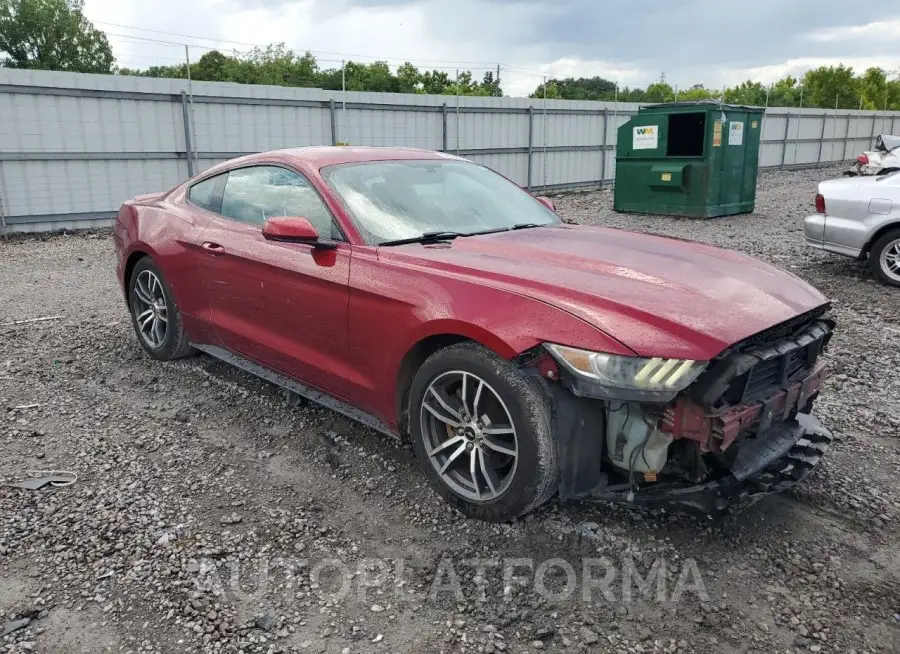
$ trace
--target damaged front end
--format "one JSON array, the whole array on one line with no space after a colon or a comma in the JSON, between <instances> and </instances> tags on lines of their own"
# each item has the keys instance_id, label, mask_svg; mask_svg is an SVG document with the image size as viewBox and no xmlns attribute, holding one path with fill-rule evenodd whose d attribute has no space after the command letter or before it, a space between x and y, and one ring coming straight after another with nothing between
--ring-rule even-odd
<instances>
[{"instance_id":1,"label":"damaged front end","mask_svg":"<svg viewBox=\"0 0 900 654\"><path fill-rule=\"evenodd\" d=\"M560 494L563 499L591 499L672 505L708 514L717 513L737 503L750 504L769 493L781 491L797 483L817 465L832 439L830 434L810 413L824 381L825 365L821 355L831 336L834 323L821 317L827 307L818 310L768 330L735 345L674 384L667 384L682 363L655 359L644 382L657 381L646 394L635 388L613 389L586 377L551 349L552 359L537 363L540 369L561 365L542 377L559 381L548 385L552 394L561 479Z\"/></svg>"}]
</instances>

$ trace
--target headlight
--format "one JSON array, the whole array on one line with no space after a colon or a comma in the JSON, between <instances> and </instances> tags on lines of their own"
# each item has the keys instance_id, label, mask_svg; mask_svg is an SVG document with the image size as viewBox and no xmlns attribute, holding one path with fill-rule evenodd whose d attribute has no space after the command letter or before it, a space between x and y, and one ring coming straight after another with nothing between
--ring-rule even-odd
<instances>
[{"instance_id":1,"label":"headlight","mask_svg":"<svg viewBox=\"0 0 900 654\"><path fill-rule=\"evenodd\" d=\"M588 351L561 345L547 343L545 346L556 360L577 376L603 386L628 391L646 392L654 395L673 396L691 384L703 371L707 366L707 362L679 359L631 357Z\"/></svg>"}]
</instances>

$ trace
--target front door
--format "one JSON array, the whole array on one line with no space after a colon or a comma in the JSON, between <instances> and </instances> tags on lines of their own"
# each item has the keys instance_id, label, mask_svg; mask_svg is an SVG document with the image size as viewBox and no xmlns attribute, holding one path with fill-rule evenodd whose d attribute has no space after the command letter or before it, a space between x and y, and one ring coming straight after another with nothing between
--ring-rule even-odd
<instances>
[{"instance_id":1,"label":"front door","mask_svg":"<svg viewBox=\"0 0 900 654\"><path fill-rule=\"evenodd\" d=\"M262 234L262 225L268 217L293 216L308 218L323 238L343 239L328 210L307 179L294 171L275 166L253 166L229 172L222 198L221 217L213 219L201 235L201 273L209 304L210 320L222 344L229 349L289 375L305 383L344 397L354 392L354 372L347 360L348 288L351 252L349 244L340 241L336 249L316 249L312 245L267 241Z\"/></svg>"}]
</instances>

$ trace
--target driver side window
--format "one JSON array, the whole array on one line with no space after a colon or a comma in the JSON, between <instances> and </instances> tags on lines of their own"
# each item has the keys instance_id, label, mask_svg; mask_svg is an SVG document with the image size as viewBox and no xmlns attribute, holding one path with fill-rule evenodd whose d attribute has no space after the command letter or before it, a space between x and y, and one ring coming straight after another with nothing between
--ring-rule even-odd
<instances>
[{"instance_id":1,"label":"driver side window","mask_svg":"<svg viewBox=\"0 0 900 654\"><path fill-rule=\"evenodd\" d=\"M322 237L337 240L344 240L330 212L309 181L304 177L293 171L276 166L254 166L230 171L225 185L220 213L225 217L245 223L261 227L269 217L302 217L308 219Z\"/></svg>"}]
</instances>

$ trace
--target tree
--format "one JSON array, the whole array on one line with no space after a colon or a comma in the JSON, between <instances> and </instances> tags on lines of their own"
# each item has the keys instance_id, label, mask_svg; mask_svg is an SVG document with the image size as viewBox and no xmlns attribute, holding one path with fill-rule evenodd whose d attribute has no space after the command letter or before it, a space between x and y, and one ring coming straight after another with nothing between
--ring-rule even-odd
<instances>
[{"instance_id":1,"label":"tree","mask_svg":"<svg viewBox=\"0 0 900 654\"><path fill-rule=\"evenodd\" d=\"M552 80L544 84L539 85L530 96L531 98L544 99L573 99L568 97L563 96L560 90L558 82L556 80Z\"/></svg>"},{"instance_id":2,"label":"tree","mask_svg":"<svg viewBox=\"0 0 900 654\"><path fill-rule=\"evenodd\" d=\"M667 82L658 82L648 86L646 92L646 102L659 103L670 102L674 100L674 90Z\"/></svg>"},{"instance_id":3,"label":"tree","mask_svg":"<svg viewBox=\"0 0 900 654\"><path fill-rule=\"evenodd\" d=\"M815 107L834 107L836 100L839 107L849 109L858 108L861 96L860 89L860 80L854 76L853 69L842 65L835 66L823 66L807 71L803 77L804 97L804 105Z\"/></svg>"},{"instance_id":4,"label":"tree","mask_svg":"<svg viewBox=\"0 0 900 654\"><path fill-rule=\"evenodd\" d=\"M583 78L573 78L569 77L561 80L552 80L561 98L576 100L614 100L616 86L614 82L601 77ZM543 85L539 85L530 97L543 98ZM548 98L550 97L548 82Z\"/></svg>"},{"instance_id":5,"label":"tree","mask_svg":"<svg viewBox=\"0 0 900 654\"><path fill-rule=\"evenodd\" d=\"M500 88L500 82L499 78L495 80L493 71L486 71L484 74L481 86L486 95L494 97L502 97L502 91Z\"/></svg>"},{"instance_id":6,"label":"tree","mask_svg":"<svg viewBox=\"0 0 900 654\"><path fill-rule=\"evenodd\" d=\"M900 78L896 72L892 75L881 68L868 68L861 77L854 74L852 68L841 66L823 66L806 72L801 81L789 75L766 88L762 83L749 80L725 90L725 101L729 103L758 106L767 106L778 107L798 107L802 99L803 107L834 108L836 99L840 108L859 108L861 100L863 109L876 110L900 110ZM646 89L620 87L617 96L620 102L653 103L678 101L721 100L723 91L710 89L698 84L679 92L677 96L662 74L660 80L649 85ZM548 91L555 89L559 98L577 100L613 100L615 84L598 77L547 81ZM531 95L534 99L543 97L543 85L539 85Z\"/></svg>"},{"instance_id":7,"label":"tree","mask_svg":"<svg viewBox=\"0 0 900 654\"><path fill-rule=\"evenodd\" d=\"M701 84L697 84L687 89L678 92L674 99L678 101L682 101L686 102L691 101L718 100L721 98L721 92L708 89Z\"/></svg>"},{"instance_id":8,"label":"tree","mask_svg":"<svg viewBox=\"0 0 900 654\"><path fill-rule=\"evenodd\" d=\"M427 71L421 76L422 92L428 94L444 94L450 83L449 75L442 71L435 70L431 71Z\"/></svg>"},{"instance_id":9,"label":"tree","mask_svg":"<svg viewBox=\"0 0 900 654\"><path fill-rule=\"evenodd\" d=\"M801 87L796 79L791 76L789 76L777 82L771 87L770 92L769 106L784 107L794 107L799 106L801 94Z\"/></svg>"},{"instance_id":10,"label":"tree","mask_svg":"<svg viewBox=\"0 0 900 654\"><path fill-rule=\"evenodd\" d=\"M736 104L754 106L765 106L767 99L767 89L761 83L748 80L735 87L727 89L726 94L726 102Z\"/></svg>"},{"instance_id":11,"label":"tree","mask_svg":"<svg viewBox=\"0 0 900 654\"><path fill-rule=\"evenodd\" d=\"M420 74L417 68L409 62L406 62L398 67L396 74L400 92L405 93L416 93L420 87Z\"/></svg>"},{"instance_id":12,"label":"tree","mask_svg":"<svg viewBox=\"0 0 900 654\"><path fill-rule=\"evenodd\" d=\"M900 108L900 79L891 80L883 69L877 68L868 68L859 81L863 109L874 110L895 109Z\"/></svg>"},{"instance_id":13,"label":"tree","mask_svg":"<svg viewBox=\"0 0 900 654\"><path fill-rule=\"evenodd\" d=\"M104 33L96 28L83 14L83 0L0 0L0 66L13 68L53 70L92 73L111 73L115 62L111 47Z\"/></svg>"},{"instance_id":14,"label":"tree","mask_svg":"<svg viewBox=\"0 0 900 654\"><path fill-rule=\"evenodd\" d=\"M197 62L191 65L191 75L192 79L203 81L234 81L235 73L235 60L231 57L225 55L218 51L214 50L203 54Z\"/></svg>"}]
</instances>

